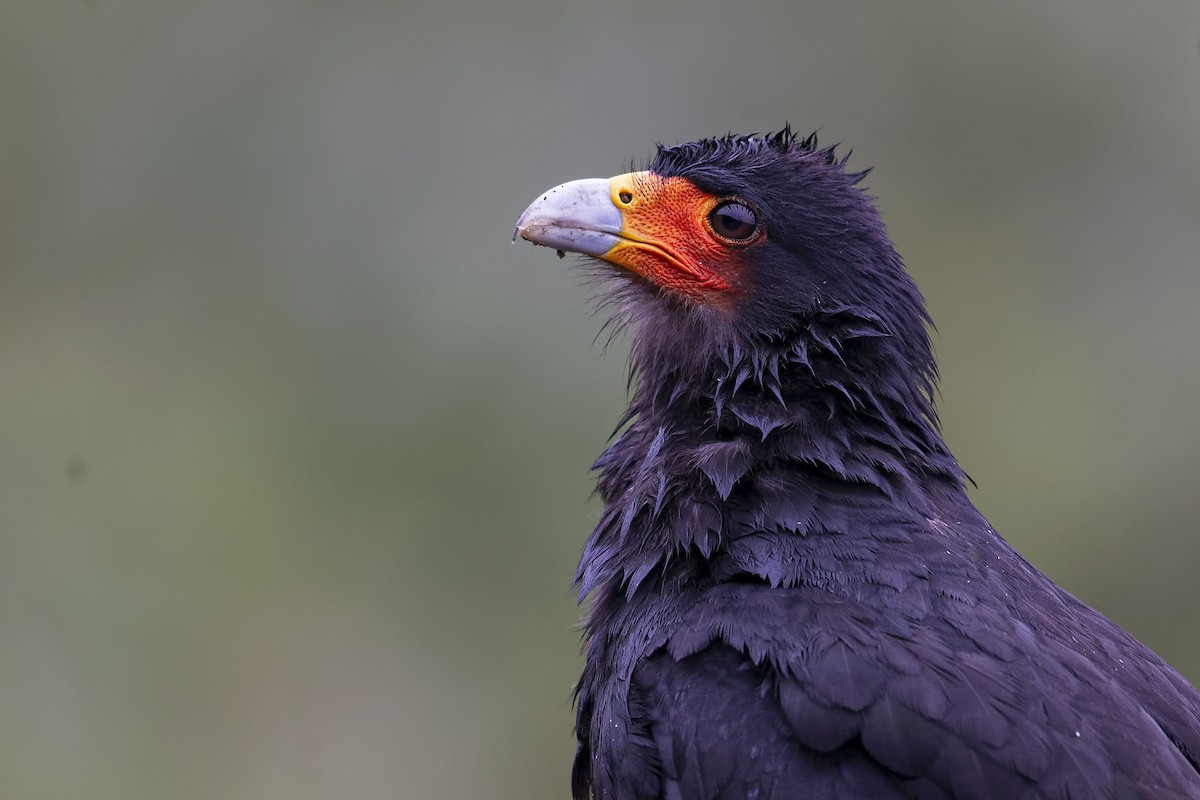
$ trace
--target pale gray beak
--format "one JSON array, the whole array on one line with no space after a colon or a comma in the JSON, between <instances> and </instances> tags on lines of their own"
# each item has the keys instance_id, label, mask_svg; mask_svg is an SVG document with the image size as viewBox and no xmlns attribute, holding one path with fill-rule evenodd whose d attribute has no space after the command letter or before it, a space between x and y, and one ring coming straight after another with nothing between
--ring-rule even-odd
<instances>
[{"instance_id":1,"label":"pale gray beak","mask_svg":"<svg viewBox=\"0 0 1200 800\"><path fill-rule=\"evenodd\" d=\"M610 179L584 179L568 182L549 190L527 208L517 222L512 241L518 236L535 244L553 248L561 253L567 251L598 257L603 255L619 242L622 223L621 213L611 200Z\"/></svg>"}]
</instances>

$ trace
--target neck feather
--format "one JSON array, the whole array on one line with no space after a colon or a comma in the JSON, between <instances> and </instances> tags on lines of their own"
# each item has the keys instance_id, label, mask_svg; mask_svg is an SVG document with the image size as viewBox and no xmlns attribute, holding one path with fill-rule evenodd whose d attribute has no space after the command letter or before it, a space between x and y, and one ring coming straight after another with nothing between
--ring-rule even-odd
<instances>
[{"instance_id":1,"label":"neck feather","mask_svg":"<svg viewBox=\"0 0 1200 800\"><path fill-rule=\"evenodd\" d=\"M633 398L615 440L595 464L606 511L586 545L577 576L581 598L601 588L605 594L631 596L651 573L662 575L670 563L691 563L679 579L712 566L729 542L754 534L792 543L814 534L853 535L857 510L877 517L881 508L909 508L917 515L928 512L927 491L934 486L961 491L964 476L942 440L932 399L936 376L927 338L903 342L873 316L843 307L808 314L787 331L759 339L717 338L701 319L646 334L645 319L632 353ZM846 497L855 498L856 508L846 508Z\"/></svg>"}]
</instances>

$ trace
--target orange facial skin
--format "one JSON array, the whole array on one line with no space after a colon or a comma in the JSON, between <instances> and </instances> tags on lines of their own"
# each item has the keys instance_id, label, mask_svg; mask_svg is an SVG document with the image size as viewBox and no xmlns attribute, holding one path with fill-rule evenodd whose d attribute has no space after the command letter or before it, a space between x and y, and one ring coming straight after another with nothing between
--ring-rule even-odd
<instances>
[{"instance_id":1,"label":"orange facial skin","mask_svg":"<svg viewBox=\"0 0 1200 800\"><path fill-rule=\"evenodd\" d=\"M703 304L725 306L732 302L747 265L743 257L746 249L766 238L761 226L750 239L735 242L717 236L708 220L710 213L725 199L702 191L686 179L677 177L666 178L645 171L622 174L610 179L611 200L622 214L621 241L600 257L627 269L661 287Z\"/></svg>"}]
</instances>

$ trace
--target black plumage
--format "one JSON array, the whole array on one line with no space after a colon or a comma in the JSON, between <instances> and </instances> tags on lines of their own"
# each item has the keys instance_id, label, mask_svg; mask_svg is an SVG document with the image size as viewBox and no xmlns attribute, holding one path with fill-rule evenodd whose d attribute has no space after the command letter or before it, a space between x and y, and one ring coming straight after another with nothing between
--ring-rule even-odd
<instances>
[{"instance_id":1,"label":"black plumage","mask_svg":"<svg viewBox=\"0 0 1200 800\"><path fill-rule=\"evenodd\" d=\"M727 137L660 149L648 172L656 180L680 179L711 198L733 198L755 212L760 238L731 248L726 291L680 291L632 268L613 270L609 297L632 332L633 393L622 429L596 464L605 511L585 547L577 576L581 597L588 597L585 670L577 688L578 751L572 780L575 798L693 800L815 798L1200 798L1200 696L1180 675L1126 632L1054 584L1011 549L967 499L963 473L942 440L932 399L936 375L922 297L906 273L857 174L829 149L785 132L772 136ZM529 221L529 209L518 231L535 242L559 245ZM610 261L617 260L590 243L577 249Z\"/></svg>"}]
</instances>

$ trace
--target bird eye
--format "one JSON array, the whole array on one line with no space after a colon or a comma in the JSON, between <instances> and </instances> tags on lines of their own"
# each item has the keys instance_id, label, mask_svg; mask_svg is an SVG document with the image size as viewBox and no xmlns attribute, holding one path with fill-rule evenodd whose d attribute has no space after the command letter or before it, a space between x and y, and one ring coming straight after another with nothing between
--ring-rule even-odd
<instances>
[{"instance_id":1,"label":"bird eye","mask_svg":"<svg viewBox=\"0 0 1200 800\"><path fill-rule=\"evenodd\" d=\"M733 200L728 200L719 204L710 212L708 219L710 226L717 235L723 238L735 241L744 241L752 237L758 229L758 220L754 211L743 203Z\"/></svg>"}]
</instances>

